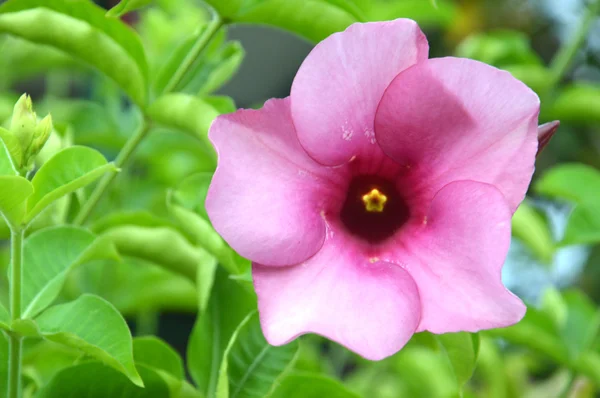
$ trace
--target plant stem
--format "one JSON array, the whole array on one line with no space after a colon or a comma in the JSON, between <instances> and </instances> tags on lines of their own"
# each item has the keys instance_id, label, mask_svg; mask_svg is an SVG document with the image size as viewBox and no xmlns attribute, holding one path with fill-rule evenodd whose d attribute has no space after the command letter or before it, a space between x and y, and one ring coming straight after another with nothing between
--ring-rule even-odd
<instances>
[{"instance_id":1,"label":"plant stem","mask_svg":"<svg viewBox=\"0 0 600 398\"><path fill-rule=\"evenodd\" d=\"M217 14L207 28L199 38L169 81L165 87L164 93L170 92L180 83L195 61L219 29L224 23ZM75 225L81 225L85 223L95 207L101 199L108 187L116 177L116 173L111 173L104 176L93 191L90 197L85 203L73 223ZM114 162L117 168L124 166L138 146L148 133L151 127L149 121L145 120L140 128L127 142L118 155Z\"/></svg>"},{"instance_id":2,"label":"plant stem","mask_svg":"<svg viewBox=\"0 0 600 398\"><path fill-rule=\"evenodd\" d=\"M163 92L166 93L173 91L187 73L201 53L220 28L223 24L223 20L216 13L213 20L206 29L200 36L183 61L165 87Z\"/></svg>"},{"instance_id":3,"label":"plant stem","mask_svg":"<svg viewBox=\"0 0 600 398\"><path fill-rule=\"evenodd\" d=\"M24 232L21 227L13 227L11 230L11 267L10 271L11 275L9 288L10 292L10 305L11 321L19 320L21 316L22 276L22 257ZM21 361L22 341L21 337L11 333L8 337L9 339L9 355L8 398L19 398L21 395Z\"/></svg>"},{"instance_id":4,"label":"plant stem","mask_svg":"<svg viewBox=\"0 0 600 398\"><path fill-rule=\"evenodd\" d=\"M593 22L600 10L600 0L593 0L584 15L579 27L569 42L562 46L552 61L550 67L551 74L549 88L553 90L570 67L577 53L587 36Z\"/></svg>"},{"instance_id":5,"label":"plant stem","mask_svg":"<svg viewBox=\"0 0 600 398\"><path fill-rule=\"evenodd\" d=\"M105 193L108 187L116 177L117 173L111 173L105 175L100 181L94 189L88 200L86 201L73 223L75 225L82 225L91 214L93 210ZM119 169L124 166L140 143L147 134L150 128L150 124L145 120L135 134L131 136L117 156L114 162L115 166Z\"/></svg>"}]
</instances>

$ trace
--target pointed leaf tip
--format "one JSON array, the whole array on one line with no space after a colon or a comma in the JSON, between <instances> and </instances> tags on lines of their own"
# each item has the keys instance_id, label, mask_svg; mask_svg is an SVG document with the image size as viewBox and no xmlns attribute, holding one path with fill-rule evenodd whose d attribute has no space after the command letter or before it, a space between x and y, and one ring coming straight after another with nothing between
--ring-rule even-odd
<instances>
[{"instance_id":1,"label":"pointed leaf tip","mask_svg":"<svg viewBox=\"0 0 600 398\"><path fill-rule=\"evenodd\" d=\"M557 120L543 124L538 127L538 149L537 156L542 151L549 142L552 137L558 129L560 125L560 121Z\"/></svg>"}]
</instances>

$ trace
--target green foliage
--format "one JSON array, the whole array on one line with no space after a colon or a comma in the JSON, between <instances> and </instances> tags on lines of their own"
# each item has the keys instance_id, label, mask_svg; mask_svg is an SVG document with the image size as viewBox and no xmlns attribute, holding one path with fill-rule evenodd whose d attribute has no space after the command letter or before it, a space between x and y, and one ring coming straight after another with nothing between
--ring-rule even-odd
<instances>
[{"instance_id":1,"label":"green foliage","mask_svg":"<svg viewBox=\"0 0 600 398\"><path fill-rule=\"evenodd\" d=\"M317 42L335 32L344 30L348 26L357 21L354 16L350 14L336 2L320 0L287 0L245 1L237 0L224 2L217 0L206 1L223 17L239 23L254 23L271 25L291 31L309 40Z\"/></svg>"},{"instance_id":2,"label":"green foliage","mask_svg":"<svg viewBox=\"0 0 600 398\"><path fill-rule=\"evenodd\" d=\"M150 336L148 337L138 337L133 340L133 349L136 366L143 366L151 369L162 377L169 387L171 396L177 396L181 389L185 378L183 361L176 351L158 338Z\"/></svg>"},{"instance_id":3,"label":"green foliage","mask_svg":"<svg viewBox=\"0 0 600 398\"><path fill-rule=\"evenodd\" d=\"M533 251L542 262L549 263L552 259L555 251L554 242L552 237L546 220L539 214L537 210L526 201L523 201L513 216L512 223L512 234L528 245L529 248Z\"/></svg>"},{"instance_id":4,"label":"green foliage","mask_svg":"<svg viewBox=\"0 0 600 398\"><path fill-rule=\"evenodd\" d=\"M131 334L123 317L110 303L96 296L90 295L83 295L75 301L51 307L42 313L36 320L41 334L45 339L79 349L84 353L103 362L126 375L136 386L143 386L144 384L134 364Z\"/></svg>"},{"instance_id":5,"label":"green foliage","mask_svg":"<svg viewBox=\"0 0 600 398\"><path fill-rule=\"evenodd\" d=\"M437 336L446 353L454 371L459 388L461 388L466 382L470 380L476 365L479 349L479 336L475 334L466 333L449 333Z\"/></svg>"},{"instance_id":6,"label":"green foliage","mask_svg":"<svg viewBox=\"0 0 600 398\"><path fill-rule=\"evenodd\" d=\"M323 397L334 398L358 398L358 395L350 391L341 383L335 379L316 374L312 374L303 372L294 372L284 376L269 397L276 398L319 398Z\"/></svg>"},{"instance_id":7,"label":"green foliage","mask_svg":"<svg viewBox=\"0 0 600 398\"><path fill-rule=\"evenodd\" d=\"M138 37L119 20L105 18L104 11L89 0L81 0L65 2L60 0L11 0L0 6L0 31L37 43L52 46L90 64L117 82L124 89L138 105L144 105L146 98L146 84L148 72L144 52Z\"/></svg>"},{"instance_id":8,"label":"green foliage","mask_svg":"<svg viewBox=\"0 0 600 398\"><path fill-rule=\"evenodd\" d=\"M51 203L63 196L84 187L97 179L107 172L116 172L114 164L107 163L105 158L97 151L87 147L76 146L60 151L41 167L32 180L34 192L27 202L28 212L25 222L29 222Z\"/></svg>"},{"instance_id":9,"label":"green foliage","mask_svg":"<svg viewBox=\"0 0 600 398\"><path fill-rule=\"evenodd\" d=\"M3 189L0 192L0 212L4 217L10 226L16 226L21 224L25 216L26 212L27 199L33 194L34 190L33 185L25 178L18 176L0 176L0 185Z\"/></svg>"},{"instance_id":10,"label":"green foliage","mask_svg":"<svg viewBox=\"0 0 600 398\"><path fill-rule=\"evenodd\" d=\"M207 397L215 397L220 368L226 348L236 329L242 321L256 306L254 297L235 282L229 279L223 270L218 270L215 279L210 300L206 312L199 314L188 343L187 355L188 361L187 365L190 373L199 390Z\"/></svg>"},{"instance_id":11,"label":"green foliage","mask_svg":"<svg viewBox=\"0 0 600 398\"><path fill-rule=\"evenodd\" d=\"M151 3L153 0L122 0L116 5L108 11L106 15L110 17L119 17L125 14L133 11L139 8L141 8Z\"/></svg>"},{"instance_id":12,"label":"green foliage","mask_svg":"<svg viewBox=\"0 0 600 398\"><path fill-rule=\"evenodd\" d=\"M24 287L22 293L21 314L23 318L33 318L53 302L58 296L69 271L74 267L90 259L115 255L106 249L106 245L87 230L80 228L68 226L60 226L46 229L33 233L24 243L24 266L23 279Z\"/></svg>"},{"instance_id":13,"label":"green foliage","mask_svg":"<svg viewBox=\"0 0 600 398\"><path fill-rule=\"evenodd\" d=\"M101 398L121 396L135 398L170 398L169 390L167 385L157 373L143 366L140 366L140 384L143 379L144 388L134 385L124 376L111 368L97 362L89 362L66 368L59 373L43 388L35 396L41 398Z\"/></svg>"},{"instance_id":14,"label":"green foliage","mask_svg":"<svg viewBox=\"0 0 600 398\"><path fill-rule=\"evenodd\" d=\"M219 398L261 396L267 396L277 380L293 361L298 349L298 342L293 342L280 347L275 347L268 344L262 334L257 313L252 313L245 318L233 334L225 351L219 372L216 397Z\"/></svg>"}]
</instances>

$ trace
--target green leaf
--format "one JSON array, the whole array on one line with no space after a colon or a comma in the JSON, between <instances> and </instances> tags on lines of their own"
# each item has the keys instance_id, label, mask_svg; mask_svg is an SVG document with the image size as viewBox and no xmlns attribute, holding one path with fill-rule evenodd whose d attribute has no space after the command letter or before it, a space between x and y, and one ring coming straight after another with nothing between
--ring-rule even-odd
<instances>
[{"instance_id":1,"label":"green leaf","mask_svg":"<svg viewBox=\"0 0 600 398\"><path fill-rule=\"evenodd\" d=\"M157 373L143 366L140 366L140 375L143 382L144 388L134 385L124 376L111 368L95 362L90 362L76 365L62 370L34 396L38 398L101 398L116 397L139 398L170 398L169 390L166 384Z\"/></svg>"},{"instance_id":2,"label":"green leaf","mask_svg":"<svg viewBox=\"0 0 600 398\"><path fill-rule=\"evenodd\" d=\"M233 77L242 63L245 53L241 43L236 41L226 43L218 54L219 61L211 68L206 67L206 73L201 76L201 84L197 94L208 94L217 90Z\"/></svg>"},{"instance_id":3,"label":"green leaf","mask_svg":"<svg viewBox=\"0 0 600 398\"><path fill-rule=\"evenodd\" d=\"M575 163L569 164L562 164L553 168L548 171L535 183L534 188L537 193L548 196L562 198L570 200L576 203L592 202L597 200L600 195L600 172L592 167L583 164Z\"/></svg>"},{"instance_id":4,"label":"green leaf","mask_svg":"<svg viewBox=\"0 0 600 398\"><path fill-rule=\"evenodd\" d=\"M181 388L185 378L183 361L177 352L166 343L154 336L149 336L145 337L138 337L133 340L133 349L136 366L143 365L159 374L165 381L169 387L172 396L177 396Z\"/></svg>"},{"instance_id":5,"label":"green leaf","mask_svg":"<svg viewBox=\"0 0 600 398\"><path fill-rule=\"evenodd\" d=\"M241 274L245 272L248 267L241 259L225 242L217 233L209 222L201 217L197 214L181 206L169 203L168 208L169 212L178 222L181 227L189 234L194 237L194 243L199 245L218 260L220 264L232 274Z\"/></svg>"},{"instance_id":6,"label":"green leaf","mask_svg":"<svg viewBox=\"0 0 600 398\"><path fill-rule=\"evenodd\" d=\"M11 154L8 149L3 140L0 137L0 175L19 175L13 163L13 160Z\"/></svg>"},{"instance_id":7,"label":"green leaf","mask_svg":"<svg viewBox=\"0 0 600 398\"><path fill-rule=\"evenodd\" d=\"M487 333L493 336L501 337L514 344L521 345L543 354L559 363L565 364L569 362L569 355L568 350L561 338L559 332L558 327L555 323L553 317L533 307L528 307L525 317L518 323L509 327L490 330Z\"/></svg>"},{"instance_id":8,"label":"green leaf","mask_svg":"<svg viewBox=\"0 0 600 398\"><path fill-rule=\"evenodd\" d=\"M359 396L346 388L342 383L335 379L321 375L302 372L294 372L283 377L281 381L270 396L272 398L359 398Z\"/></svg>"},{"instance_id":9,"label":"green leaf","mask_svg":"<svg viewBox=\"0 0 600 398\"><path fill-rule=\"evenodd\" d=\"M455 23L458 17L458 5L451 1L441 0L437 0L437 7L435 7L429 2L421 0L405 0L392 2L384 1L372 1L367 10L367 16L370 21L389 20L399 18L407 18L412 19L418 22L420 26L438 26L447 27Z\"/></svg>"},{"instance_id":10,"label":"green leaf","mask_svg":"<svg viewBox=\"0 0 600 398\"><path fill-rule=\"evenodd\" d=\"M256 308L256 298L234 281L230 280L222 269L217 269L215 280L207 312L199 314L188 343L187 355L188 361L187 365L190 374L201 392L208 397L215 397L219 368L224 352L232 335L240 323L250 312Z\"/></svg>"},{"instance_id":11,"label":"green leaf","mask_svg":"<svg viewBox=\"0 0 600 398\"><path fill-rule=\"evenodd\" d=\"M143 7L151 3L153 0L121 0L118 4L111 8L106 14L107 17L120 17L130 12Z\"/></svg>"},{"instance_id":12,"label":"green leaf","mask_svg":"<svg viewBox=\"0 0 600 398\"><path fill-rule=\"evenodd\" d=\"M351 24L358 21L355 17L339 6L323 0L278 0L246 1L236 0L232 1L208 0L207 2L223 17L230 19L234 22L265 24L288 30L314 42L320 41L335 32L342 31Z\"/></svg>"},{"instance_id":13,"label":"green leaf","mask_svg":"<svg viewBox=\"0 0 600 398\"><path fill-rule=\"evenodd\" d=\"M240 324L232 336L225 352L224 358L221 364L217 386L217 398L232 398L254 396L268 396L274 385L284 372L292 363L298 351L298 342L294 341L283 346L276 347L268 344L263 336L258 316L256 312L247 316Z\"/></svg>"},{"instance_id":14,"label":"green leaf","mask_svg":"<svg viewBox=\"0 0 600 398\"><path fill-rule=\"evenodd\" d=\"M554 255L555 248L554 243L548 224L542 215L525 200L519 207L513 216L512 221L512 234L524 242L541 261L545 263L550 263Z\"/></svg>"},{"instance_id":15,"label":"green leaf","mask_svg":"<svg viewBox=\"0 0 600 398\"><path fill-rule=\"evenodd\" d=\"M73 146L57 153L41 167L32 180L34 194L28 199L28 211L26 222L30 221L55 200L65 195L84 187L97 179L107 172L116 172L116 167L111 163L107 163L106 159L96 150L81 146Z\"/></svg>"},{"instance_id":16,"label":"green leaf","mask_svg":"<svg viewBox=\"0 0 600 398\"><path fill-rule=\"evenodd\" d=\"M110 241L115 245L119 253L125 256L140 258L161 266L166 269L187 277L192 280L196 280L196 272L199 265L207 261L207 255L203 250L190 244L184 236L173 228L165 227L148 228L131 225L125 225L106 230L101 236Z\"/></svg>"},{"instance_id":17,"label":"green leaf","mask_svg":"<svg viewBox=\"0 0 600 398\"><path fill-rule=\"evenodd\" d=\"M479 335L463 332L457 333L448 333L437 336L445 350L454 371L459 387L461 389L472 376L476 365L479 349Z\"/></svg>"},{"instance_id":18,"label":"green leaf","mask_svg":"<svg viewBox=\"0 0 600 398\"><path fill-rule=\"evenodd\" d=\"M138 105L144 105L146 97L147 66L143 48L138 36L121 21L105 17L105 11L90 0L9 0L0 7L0 32L17 36L35 43L48 45L61 50L93 66L115 81Z\"/></svg>"},{"instance_id":19,"label":"green leaf","mask_svg":"<svg viewBox=\"0 0 600 398\"><path fill-rule=\"evenodd\" d=\"M540 58L531 47L529 37L525 34L521 32L510 30L498 30L500 31L472 34L460 43L456 50L456 55L465 58L471 58L486 63L501 67L509 65L520 65L525 64L532 65L541 65L542 63Z\"/></svg>"},{"instance_id":20,"label":"green leaf","mask_svg":"<svg viewBox=\"0 0 600 398\"><path fill-rule=\"evenodd\" d=\"M216 155L208 138L208 130L212 122L219 114L214 107L194 96L180 93L172 93L160 97L149 106L148 111L149 117L155 122L164 126L179 130L189 134L199 139L205 144L205 148L208 154L216 160Z\"/></svg>"},{"instance_id":21,"label":"green leaf","mask_svg":"<svg viewBox=\"0 0 600 398\"><path fill-rule=\"evenodd\" d=\"M179 204L190 210L199 213L204 219L208 220L208 216L206 212L205 201L212 178L212 173L206 172L202 172L191 175L183 180L172 193L172 198Z\"/></svg>"},{"instance_id":22,"label":"green leaf","mask_svg":"<svg viewBox=\"0 0 600 398\"><path fill-rule=\"evenodd\" d=\"M542 65L532 64L519 64L517 65L507 65L502 67L502 69L506 70L512 74L516 78L524 83L537 93L542 94L547 90L552 74L548 68Z\"/></svg>"},{"instance_id":23,"label":"green leaf","mask_svg":"<svg viewBox=\"0 0 600 398\"><path fill-rule=\"evenodd\" d=\"M20 167L20 164L22 156L21 146L18 139L8 130L0 126L0 141L2 141L5 147L8 151L11 156L12 164L14 166Z\"/></svg>"},{"instance_id":24,"label":"green leaf","mask_svg":"<svg viewBox=\"0 0 600 398\"><path fill-rule=\"evenodd\" d=\"M592 202L581 203L576 206L569 217L567 226L563 240L561 241L561 245L584 244L596 244L600 242L600 201L590 201Z\"/></svg>"},{"instance_id":25,"label":"green leaf","mask_svg":"<svg viewBox=\"0 0 600 398\"><path fill-rule=\"evenodd\" d=\"M69 271L76 266L91 258L104 258L111 253L92 233L85 229L71 226L59 226L38 231L27 238L24 244L23 262L22 318L33 318L52 303L59 294Z\"/></svg>"},{"instance_id":26,"label":"green leaf","mask_svg":"<svg viewBox=\"0 0 600 398\"><path fill-rule=\"evenodd\" d=\"M587 84L575 84L577 85L568 86L559 91L554 101L546 104L542 112L543 117L548 120L560 120L564 122L583 124L595 124L600 122L600 86Z\"/></svg>"},{"instance_id":27,"label":"green leaf","mask_svg":"<svg viewBox=\"0 0 600 398\"><path fill-rule=\"evenodd\" d=\"M235 112L237 108L233 98L228 96L216 95L212 95L208 96L203 96L202 99L206 102L212 106L221 114L226 114Z\"/></svg>"},{"instance_id":28,"label":"green leaf","mask_svg":"<svg viewBox=\"0 0 600 398\"><path fill-rule=\"evenodd\" d=\"M133 351L131 334L125 321L119 312L110 303L99 297L86 294L69 303L54 306L46 310L36 319L40 330L44 337L48 340L78 349L86 354L99 360L119 371L128 377L136 386L144 386L134 364Z\"/></svg>"},{"instance_id":29,"label":"green leaf","mask_svg":"<svg viewBox=\"0 0 600 398\"><path fill-rule=\"evenodd\" d=\"M576 361L585 352L590 350L600 328L600 315L595 304L581 292L574 290L562 294L567 307L567 316L565 324L561 329L561 336L572 358Z\"/></svg>"},{"instance_id":30,"label":"green leaf","mask_svg":"<svg viewBox=\"0 0 600 398\"><path fill-rule=\"evenodd\" d=\"M34 193L34 186L26 179L19 176L0 176L0 212L6 220L8 224L14 227L20 225L25 217L27 200Z\"/></svg>"}]
</instances>

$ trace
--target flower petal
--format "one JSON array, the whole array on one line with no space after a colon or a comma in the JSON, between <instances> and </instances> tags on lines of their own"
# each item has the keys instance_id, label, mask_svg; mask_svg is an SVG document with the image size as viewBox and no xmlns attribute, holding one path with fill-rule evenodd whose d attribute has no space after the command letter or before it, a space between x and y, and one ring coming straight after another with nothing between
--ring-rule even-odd
<instances>
[{"instance_id":1,"label":"flower petal","mask_svg":"<svg viewBox=\"0 0 600 398\"><path fill-rule=\"evenodd\" d=\"M442 187L450 182L460 180L473 180L493 184L504 194L513 212L524 197L534 169L534 162L537 149L537 119L539 111L539 99L535 93L508 73L477 61L455 58L429 59L400 74L390 85L382 99L377 112L375 126L377 141L385 152L397 161L411 168L417 180L425 181L429 199Z\"/></svg>"},{"instance_id":2,"label":"flower petal","mask_svg":"<svg viewBox=\"0 0 600 398\"><path fill-rule=\"evenodd\" d=\"M301 144L313 158L325 165L338 165L361 153L365 146L375 145L374 130L374 117L377 106L387 86L397 74L416 63L428 59L428 42L414 20L398 19L393 21L371 23L353 24L343 32L333 34L315 47L302 64L294 80L291 91L292 115Z\"/></svg>"},{"instance_id":3,"label":"flower petal","mask_svg":"<svg viewBox=\"0 0 600 398\"><path fill-rule=\"evenodd\" d=\"M210 186L206 202L207 213L217 232L241 255L252 260L271 265L287 265L299 263L314 255L321 246L325 236L325 225L320 213L324 199L331 200L338 194L333 189L336 185L332 171L314 162L302 149L297 140L289 112L289 99L268 101L262 110L241 110L235 113L218 117L210 128L210 138L218 151L219 159L218 166Z\"/></svg>"},{"instance_id":4,"label":"flower petal","mask_svg":"<svg viewBox=\"0 0 600 398\"><path fill-rule=\"evenodd\" d=\"M366 258L358 254L341 238L328 238L320 252L304 263L295 266L282 268L266 267L253 264L253 279L258 298L260 318L265 337L272 345L282 345L302 334L313 332L319 334L337 342L368 359L378 360L393 354L402 348L413 334L419 322L420 312L419 296L415 283L405 270L396 265L383 262L372 263Z\"/></svg>"},{"instance_id":5,"label":"flower petal","mask_svg":"<svg viewBox=\"0 0 600 398\"><path fill-rule=\"evenodd\" d=\"M474 332L483 329L509 326L519 321L524 315L526 308L522 302L505 288L501 281L501 269L509 248L511 232L511 212L501 192L492 185L470 181L459 181L448 184L434 198L427 218L426 225L410 243L412 256L415 261L407 261L407 270L414 279L419 289L422 305L422 316L419 329L439 333L462 331Z\"/></svg>"}]
</instances>

